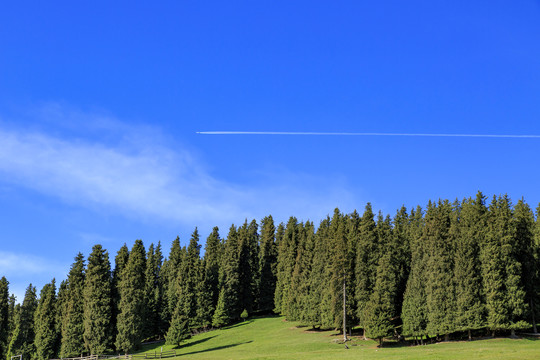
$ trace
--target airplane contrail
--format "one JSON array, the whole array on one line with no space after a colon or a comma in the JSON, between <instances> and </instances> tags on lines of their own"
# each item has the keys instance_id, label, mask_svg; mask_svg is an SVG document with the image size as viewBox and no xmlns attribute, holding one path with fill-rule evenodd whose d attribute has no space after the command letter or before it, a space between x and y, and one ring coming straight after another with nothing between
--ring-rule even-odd
<instances>
[{"instance_id":1,"label":"airplane contrail","mask_svg":"<svg viewBox=\"0 0 540 360\"><path fill-rule=\"evenodd\" d=\"M441 133L380 133L344 132L286 132L264 131L201 131L195 133L203 135L297 135L332 136L391 136L414 137L459 137L482 138L540 138L540 135L535 135L527 134L523 135L515 134L463 134Z\"/></svg>"}]
</instances>

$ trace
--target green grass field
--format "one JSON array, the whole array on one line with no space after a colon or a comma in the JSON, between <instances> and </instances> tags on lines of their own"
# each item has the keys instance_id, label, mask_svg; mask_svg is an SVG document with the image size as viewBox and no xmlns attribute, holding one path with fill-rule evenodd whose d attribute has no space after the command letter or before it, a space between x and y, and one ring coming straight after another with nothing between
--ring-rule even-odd
<instances>
[{"instance_id":1,"label":"green grass field","mask_svg":"<svg viewBox=\"0 0 540 360\"><path fill-rule=\"evenodd\" d=\"M354 338L349 344L350 349L345 349L343 345L335 342L342 338L334 331L311 332L306 327L297 327L295 323L287 322L281 317L257 318L222 329L199 334L186 341L177 351L177 358L194 359L470 359L540 359L540 339L508 339L504 338L431 344L423 346L399 346L395 343L388 343L386 347L379 349L375 341L364 341ZM142 352L150 352L171 350L172 346L160 344L152 344L144 347Z\"/></svg>"}]
</instances>

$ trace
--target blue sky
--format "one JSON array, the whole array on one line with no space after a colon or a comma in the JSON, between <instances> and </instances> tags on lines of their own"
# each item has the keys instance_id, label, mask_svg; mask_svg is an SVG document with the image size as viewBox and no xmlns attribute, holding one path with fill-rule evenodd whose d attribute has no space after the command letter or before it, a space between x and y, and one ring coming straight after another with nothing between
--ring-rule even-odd
<instances>
[{"instance_id":1,"label":"blue sky","mask_svg":"<svg viewBox=\"0 0 540 360\"><path fill-rule=\"evenodd\" d=\"M337 206L344 211L362 210L368 201L383 212L393 214L399 206L425 205L429 199L469 197L481 190L488 195L507 193L516 201L523 196L534 209L540 200L538 153L540 139L307 136L225 136L197 135L198 130L498 134L540 134L540 4L536 1L485 1L331 2L304 1L163 2L65 2L43 3L22 1L3 4L0 22L0 275L7 275L11 290L20 298L30 281L40 288L53 277L63 280L78 250L88 255L94 243L100 243L110 251L111 261L120 246L140 238L147 244L161 240L167 251L177 234L185 245L197 225L204 240L216 224L224 237L230 224L271 214L280 222L292 215L317 222Z\"/></svg>"}]
</instances>

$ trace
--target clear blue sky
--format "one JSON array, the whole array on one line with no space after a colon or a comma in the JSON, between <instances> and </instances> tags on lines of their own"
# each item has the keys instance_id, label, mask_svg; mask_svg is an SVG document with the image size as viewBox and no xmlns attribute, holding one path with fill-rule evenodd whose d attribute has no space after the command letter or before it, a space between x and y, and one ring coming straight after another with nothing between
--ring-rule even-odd
<instances>
[{"instance_id":1,"label":"clear blue sky","mask_svg":"<svg viewBox=\"0 0 540 360\"><path fill-rule=\"evenodd\" d=\"M356 1L98 2L42 2L14 1L3 3L0 20L0 275L6 275L19 298L30 281L40 288L53 277L63 280L78 250L88 255L94 243L102 243L113 259L120 245L142 238L146 245L161 240L167 251L177 234L184 245L197 225L203 241L216 224L224 237L230 224L271 214L281 222L291 215L317 223L337 206L344 211L362 210L368 201L385 213L394 214L399 206L425 205L429 199L469 197L481 190L488 195L508 193L514 201L523 196L533 208L540 200L539 139L431 138L318 136L197 136L199 130L504 134L540 134L540 3L536 1Z\"/></svg>"}]
</instances>

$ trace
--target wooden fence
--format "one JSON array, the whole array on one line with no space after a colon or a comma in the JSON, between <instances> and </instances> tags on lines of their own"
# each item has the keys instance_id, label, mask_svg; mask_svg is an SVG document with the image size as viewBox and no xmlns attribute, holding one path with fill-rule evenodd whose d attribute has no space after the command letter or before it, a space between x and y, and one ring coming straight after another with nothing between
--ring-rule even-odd
<instances>
[{"instance_id":1,"label":"wooden fence","mask_svg":"<svg viewBox=\"0 0 540 360\"><path fill-rule=\"evenodd\" d=\"M93 355L82 357L67 358L57 359L49 359L52 360L111 360L115 359L122 360L147 359L162 359L167 358L176 357L176 350L169 350L171 351L157 352L158 351L136 354L114 355Z\"/></svg>"}]
</instances>

